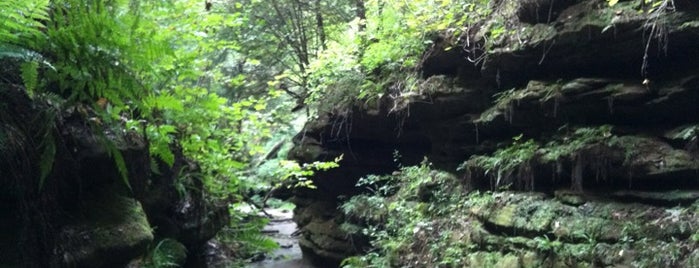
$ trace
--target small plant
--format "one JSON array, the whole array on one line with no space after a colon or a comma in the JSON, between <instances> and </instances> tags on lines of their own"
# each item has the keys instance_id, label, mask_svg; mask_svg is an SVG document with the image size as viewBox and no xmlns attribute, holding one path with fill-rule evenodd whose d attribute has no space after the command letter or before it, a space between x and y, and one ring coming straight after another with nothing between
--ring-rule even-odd
<instances>
[{"instance_id":1,"label":"small plant","mask_svg":"<svg viewBox=\"0 0 699 268\"><path fill-rule=\"evenodd\" d=\"M184 246L175 240L167 238L166 239L160 240L147 256L141 267L148 268L177 267L179 267L184 264L187 256L187 251Z\"/></svg>"},{"instance_id":2,"label":"small plant","mask_svg":"<svg viewBox=\"0 0 699 268\"><path fill-rule=\"evenodd\" d=\"M459 169L463 170L482 169L485 176L489 177L491 182L491 189L495 189L505 185L515 183L520 187L528 189L533 189L534 185L534 181L531 164L538 157L537 153L541 146L532 139L522 142L522 134L513 138L511 146L498 150L491 156L474 156L460 166Z\"/></svg>"},{"instance_id":3,"label":"small plant","mask_svg":"<svg viewBox=\"0 0 699 268\"><path fill-rule=\"evenodd\" d=\"M538 236L533 239L536 243L536 249L541 252L547 254L553 254L556 252L560 251L561 247L562 247L563 243L557 239L553 240L548 237L549 236L543 235L542 236Z\"/></svg>"},{"instance_id":4,"label":"small plant","mask_svg":"<svg viewBox=\"0 0 699 268\"><path fill-rule=\"evenodd\" d=\"M513 186L517 189L533 190L535 185L533 175L534 165L552 164L560 169L563 162L570 162L572 166L571 174L572 182L571 187L575 190L582 191L582 182L583 172L586 168L593 170L598 181L606 179L606 173L609 166L609 160L604 154L604 148L609 149L619 144L618 139L612 133L612 126L604 125L599 127L591 128L587 127L577 128L571 131L565 126L559 129L562 134L553 137L551 141L542 146L532 139L522 142L522 135L514 137L511 145L497 150L491 155L479 155L473 156L458 168L466 171L467 179L472 180L481 176L489 178L490 182L490 189L506 190ZM561 173L561 169L555 172Z\"/></svg>"},{"instance_id":5,"label":"small plant","mask_svg":"<svg viewBox=\"0 0 699 268\"><path fill-rule=\"evenodd\" d=\"M564 135L546 144L544 151L543 158L544 161L558 161L563 158L574 156L579 151L588 146L599 143L604 143L612 138L612 127L609 125L602 125L601 127L589 128L584 127L575 129L570 135ZM565 130L565 126L564 128L558 130Z\"/></svg>"}]
</instances>

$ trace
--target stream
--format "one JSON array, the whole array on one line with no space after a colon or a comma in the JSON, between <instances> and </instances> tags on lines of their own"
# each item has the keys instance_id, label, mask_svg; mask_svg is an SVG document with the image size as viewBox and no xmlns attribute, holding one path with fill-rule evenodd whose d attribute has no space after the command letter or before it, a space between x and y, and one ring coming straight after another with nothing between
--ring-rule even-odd
<instances>
[{"instance_id":1,"label":"stream","mask_svg":"<svg viewBox=\"0 0 699 268\"><path fill-rule=\"evenodd\" d=\"M304 259L300 248L298 244L298 237L293 234L297 231L296 223L292 221L293 212L286 210L270 209L266 211L273 217L263 231L275 241L279 244L279 248L273 252L266 256L264 260L250 264L246 267L253 268L317 268L308 261Z\"/></svg>"}]
</instances>

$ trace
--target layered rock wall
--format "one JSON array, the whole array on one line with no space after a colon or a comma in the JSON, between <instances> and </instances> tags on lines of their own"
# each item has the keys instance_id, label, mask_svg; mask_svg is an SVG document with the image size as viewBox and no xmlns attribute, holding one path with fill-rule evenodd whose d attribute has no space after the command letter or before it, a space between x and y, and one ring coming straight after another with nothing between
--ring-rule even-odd
<instances>
[{"instance_id":1,"label":"layered rock wall","mask_svg":"<svg viewBox=\"0 0 699 268\"><path fill-rule=\"evenodd\" d=\"M356 105L339 114L324 114L308 124L296 138L291 157L303 162L328 161L340 155L345 155L340 168L319 174L312 179L319 190L297 190L293 199L297 206L296 220L303 232L301 246L308 255L335 264L345 257L362 251L363 241L339 231L344 218L336 209L339 202L364 190L353 186L359 178L367 174L387 174L397 169L396 160L404 165L417 164L425 156L438 168L459 174L470 189L494 189L505 185L512 190L537 191L550 199L560 189L611 197L612 202L640 202L635 197L644 196L650 210L664 208L668 203L662 200L663 191L693 191L699 189L699 163L696 158L696 125L699 121L699 20L699 5L693 1L665 1L653 7L641 5L639 1L621 1L611 8L605 1L493 1L490 18L467 29L469 43L458 43L460 49L443 50L448 45L437 43L428 53L422 66L425 79L420 86L420 94L385 95L376 103ZM508 172L508 178L495 177L483 166L471 165L457 172L456 168L475 155L489 155L513 144L513 136L535 141L539 150L534 152L535 159ZM551 150L574 142L576 128L598 129L607 126L611 129L605 137L593 139L564 153L552 154ZM493 219L480 211L474 214L487 223ZM515 206L523 202L517 198L505 202ZM494 27L501 27L505 34L494 35ZM486 213L494 213L503 208L492 207Z\"/></svg>"}]
</instances>

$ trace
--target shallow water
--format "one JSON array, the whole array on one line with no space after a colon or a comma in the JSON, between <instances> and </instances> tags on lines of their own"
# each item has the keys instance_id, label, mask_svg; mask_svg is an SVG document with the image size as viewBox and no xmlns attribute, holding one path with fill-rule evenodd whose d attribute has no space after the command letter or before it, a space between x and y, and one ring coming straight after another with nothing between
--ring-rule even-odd
<instances>
[{"instance_id":1,"label":"shallow water","mask_svg":"<svg viewBox=\"0 0 699 268\"><path fill-rule=\"evenodd\" d=\"M298 244L298 237L293 234L298 230L296 224L292 219L293 214L291 211L270 209L266 211L274 217L264 230L270 237L281 246L269 255L263 260L259 262L253 263L247 266L251 268L317 268L308 261L304 259L300 248Z\"/></svg>"}]
</instances>

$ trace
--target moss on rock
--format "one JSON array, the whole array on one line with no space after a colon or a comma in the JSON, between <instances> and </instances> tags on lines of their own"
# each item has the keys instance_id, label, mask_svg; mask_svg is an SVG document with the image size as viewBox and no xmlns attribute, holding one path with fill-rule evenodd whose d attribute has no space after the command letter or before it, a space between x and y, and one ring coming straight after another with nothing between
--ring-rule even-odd
<instances>
[{"instance_id":1,"label":"moss on rock","mask_svg":"<svg viewBox=\"0 0 699 268\"><path fill-rule=\"evenodd\" d=\"M72 266L76 265L82 267L98 267L123 265L145 251L149 243L153 242L153 233L140 203L134 199L112 194L106 194L102 196L96 196L93 200L86 201L85 208L81 210L80 215L74 215L74 221L67 224L60 232L59 236L62 243L63 258L65 265Z\"/></svg>"}]
</instances>

